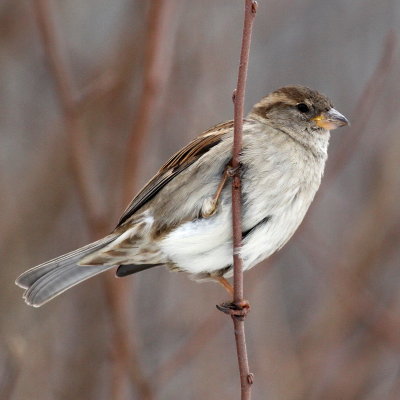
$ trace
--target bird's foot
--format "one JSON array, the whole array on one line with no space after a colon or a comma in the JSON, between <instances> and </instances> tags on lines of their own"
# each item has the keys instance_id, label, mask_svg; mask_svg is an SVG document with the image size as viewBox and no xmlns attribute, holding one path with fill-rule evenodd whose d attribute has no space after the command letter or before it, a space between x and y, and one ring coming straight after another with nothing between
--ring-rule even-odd
<instances>
[{"instance_id":1,"label":"bird's foot","mask_svg":"<svg viewBox=\"0 0 400 400\"><path fill-rule=\"evenodd\" d=\"M229 164L225 168L223 173L222 178L213 197L207 198L204 200L201 211L201 218L208 218L214 215L217 210L219 201L224 187L228 179L233 177L238 170L240 169L240 165L234 168Z\"/></svg>"},{"instance_id":2,"label":"bird's foot","mask_svg":"<svg viewBox=\"0 0 400 400\"><path fill-rule=\"evenodd\" d=\"M243 300L237 303L233 302L226 302L219 305L216 305L217 309L240 320L244 320L250 310L250 304L247 300Z\"/></svg>"}]
</instances>

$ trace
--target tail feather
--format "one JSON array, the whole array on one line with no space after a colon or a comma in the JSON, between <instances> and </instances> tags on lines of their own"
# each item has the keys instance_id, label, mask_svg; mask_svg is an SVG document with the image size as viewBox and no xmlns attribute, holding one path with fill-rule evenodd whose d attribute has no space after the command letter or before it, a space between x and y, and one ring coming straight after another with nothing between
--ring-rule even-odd
<instances>
[{"instance_id":1,"label":"tail feather","mask_svg":"<svg viewBox=\"0 0 400 400\"><path fill-rule=\"evenodd\" d=\"M114 266L107 266L85 267L73 265L71 266L67 266L60 269L53 270L38 280L30 287L26 291L23 297L24 297L26 303L35 307L39 307L65 291L68 289L89 278L99 274L113 267Z\"/></svg>"},{"instance_id":2,"label":"tail feather","mask_svg":"<svg viewBox=\"0 0 400 400\"><path fill-rule=\"evenodd\" d=\"M114 267L112 266L77 266L78 262L87 255L100 249L113 241L117 237L110 235L98 241L44 263L25 272L17 278L16 284L26 290L23 296L27 304L37 307L42 305L71 287L89 278Z\"/></svg>"}]
</instances>

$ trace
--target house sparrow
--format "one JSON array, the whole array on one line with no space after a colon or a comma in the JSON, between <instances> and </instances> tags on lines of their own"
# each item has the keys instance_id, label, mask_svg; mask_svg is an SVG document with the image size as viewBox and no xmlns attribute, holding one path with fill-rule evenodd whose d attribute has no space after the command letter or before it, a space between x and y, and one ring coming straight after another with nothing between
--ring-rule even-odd
<instances>
[{"instance_id":1,"label":"house sparrow","mask_svg":"<svg viewBox=\"0 0 400 400\"><path fill-rule=\"evenodd\" d=\"M16 284L25 289L24 298L27 304L38 307L78 283L117 266L116 276L123 276L161 265L173 270L189 272L195 279L215 279L231 292L232 288L225 278L232 275L231 189L229 168L233 139L233 120L215 126L203 133L169 159L133 200L123 214L114 231L106 237L79 249L44 263L27 271L18 277ZM302 86L287 86L273 92L256 104L243 122L243 145L240 158L242 186L242 218L243 240L240 252L243 260L243 269L247 270L277 251L289 240L303 219L319 186L327 157L327 148L331 130L348 124L348 119L333 108L329 99L318 92Z\"/></svg>"}]
</instances>

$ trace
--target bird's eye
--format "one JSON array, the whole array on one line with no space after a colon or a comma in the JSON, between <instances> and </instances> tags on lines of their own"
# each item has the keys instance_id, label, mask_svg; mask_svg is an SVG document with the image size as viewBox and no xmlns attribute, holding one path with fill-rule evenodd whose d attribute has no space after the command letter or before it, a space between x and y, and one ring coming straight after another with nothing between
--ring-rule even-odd
<instances>
[{"instance_id":1,"label":"bird's eye","mask_svg":"<svg viewBox=\"0 0 400 400\"><path fill-rule=\"evenodd\" d=\"M309 107L304 103L300 103L296 105L297 109L302 113L305 113L309 112Z\"/></svg>"}]
</instances>

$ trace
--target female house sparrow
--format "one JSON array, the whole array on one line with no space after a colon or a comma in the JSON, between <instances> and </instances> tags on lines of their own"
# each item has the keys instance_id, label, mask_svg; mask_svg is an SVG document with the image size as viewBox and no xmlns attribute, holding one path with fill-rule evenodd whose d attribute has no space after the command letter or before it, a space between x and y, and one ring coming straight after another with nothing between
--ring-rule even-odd
<instances>
[{"instance_id":1,"label":"female house sparrow","mask_svg":"<svg viewBox=\"0 0 400 400\"><path fill-rule=\"evenodd\" d=\"M90 277L117 266L116 276L124 276L163 264L171 269L188 272L196 279L216 279L230 291L230 284L224 279L232 274L231 189L229 183L229 165L233 140L233 120L207 130L172 157L145 186L126 209L114 231L106 237L79 249L30 269L17 278L16 284L25 289L24 298L27 304L38 307L69 288ZM331 130L348 124L348 120L333 107L329 99L316 91L300 86L287 86L273 92L256 104L244 120L243 131L243 146L241 156L243 241L241 251L244 270L249 269L282 247L291 237L301 222L319 186L327 157L327 148Z\"/></svg>"}]
</instances>

